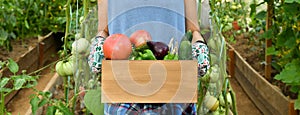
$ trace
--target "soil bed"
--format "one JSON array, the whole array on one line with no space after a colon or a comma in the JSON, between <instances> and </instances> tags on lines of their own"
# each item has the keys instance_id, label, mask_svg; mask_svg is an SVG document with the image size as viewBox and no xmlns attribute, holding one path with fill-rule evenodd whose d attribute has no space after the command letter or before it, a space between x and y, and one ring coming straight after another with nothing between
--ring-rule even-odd
<instances>
[{"instance_id":1,"label":"soil bed","mask_svg":"<svg viewBox=\"0 0 300 115\"><path fill-rule=\"evenodd\" d=\"M245 61L247 61L258 73L264 77L265 75L265 60L264 62L265 56L265 49L263 48L263 44L258 42L258 40L256 41L250 40L252 39L243 35L239 35L241 36L236 36L235 41L237 42L233 43L229 43L243 58L244 56ZM290 92L289 89L290 88L280 81L273 79L271 81L268 81L272 84L280 89L285 96L289 96L290 98L295 99L297 98L297 94ZM279 73L279 72L272 68L271 74L272 78L274 78L275 75ZM257 39L259 38L255 38L253 39Z\"/></svg>"},{"instance_id":2,"label":"soil bed","mask_svg":"<svg viewBox=\"0 0 300 115\"><path fill-rule=\"evenodd\" d=\"M4 47L0 47L1 52L0 53L0 60L3 61L8 59L9 58L14 59L12 60L16 60L20 58L19 57L29 50L36 46L38 43L38 38L33 38L29 39L15 40L11 42L13 51L7 51L9 50L2 48Z\"/></svg>"}]
</instances>

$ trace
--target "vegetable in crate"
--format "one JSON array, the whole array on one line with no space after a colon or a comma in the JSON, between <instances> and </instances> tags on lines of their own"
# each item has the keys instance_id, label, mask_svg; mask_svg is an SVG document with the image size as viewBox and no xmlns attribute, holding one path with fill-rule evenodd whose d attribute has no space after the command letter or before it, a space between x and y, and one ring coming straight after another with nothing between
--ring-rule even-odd
<instances>
[{"instance_id":1,"label":"vegetable in crate","mask_svg":"<svg viewBox=\"0 0 300 115\"><path fill-rule=\"evenodd\" d=\"M192 45L190 40L188 40L192 38L192 36L191 32L187 32L185 36L183 38L180 43L178 55L180 60L192 60L193 56L192 55Z\"/></svg>"},{"instance_id":2,"label":"vegetable in crate","mask_svg":"<svg viewBox=\"0 0 300 115\"><path fill-rule=\"evenodd\" d=\"M153 53L157 60L163 60L166 55L168 54L169 50L168 44L167 46L166 44L162 42L148 41L147 44L149 48Z\"/></svg>"},{"instance_id":3,"label":"vegetable in crate","mask_svg":"<svg viewBox=\"0 0 300 115\"><path fill-rule=\"evenodd\" d=\"M105 58L115 60L123 60L128 59L132 51L132 47L131 43L129 39L126 35L122 34L113 34L109 36L108 36L104 42L103 45L103 50Z\"/></svg>"},{"instance_id":4,"label":"vegetable in crate","mask_svg":"<svg viewBox=\"0 0 300 115\"><path fill-rule=\"evenodd\" d=\"M142 47L146 45L147 45L147 41L151 41L152 39L150 33L144 30L139 30L135 31L135 32L131 34L130 39L131 43L134 44L135 47L137 48Z\"/></svg>"},{"instance_id":5,"label":"vegetable in crate","mask_svg":"<svg viewBox=\"0 0 300 115\"><path fill-rule=\"evenodd\" d=\"M142 52L139 52L139 56L141 57L141 60L156 60L156 59L153 53L150 49L146 49Z\"/></svg>"},{"instance_id":6,"label":"vegetable in crate","mask_svg":"<svg viewBox=\"0 0 300 115\"><path fill-rule=\"evenodd\" d=\"M164 57L164 60L178 60L178 55L169 53L169 54Z\"/></svg>"}]
</instances>

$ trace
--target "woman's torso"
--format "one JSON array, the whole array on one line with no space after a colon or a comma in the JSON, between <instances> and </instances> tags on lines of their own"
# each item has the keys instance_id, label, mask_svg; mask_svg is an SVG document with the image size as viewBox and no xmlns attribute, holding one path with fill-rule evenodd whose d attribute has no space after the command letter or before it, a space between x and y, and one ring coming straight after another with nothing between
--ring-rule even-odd
<instances>
[{"instance_id":1,"label":"woman's torso","mask_svg":"<svg viewBox=\"0 0 300 115\"><path fill-rule=\"evenodd\" d=\"M167 43L173 37L180 41L185 32L185 27L184 4L184 0L108 0L108 24L109 34L120 33L126 34L128 37L132 33L137 30L147 30L151 34L153 41L161 41Z\"/></svg>"}]
</instances>

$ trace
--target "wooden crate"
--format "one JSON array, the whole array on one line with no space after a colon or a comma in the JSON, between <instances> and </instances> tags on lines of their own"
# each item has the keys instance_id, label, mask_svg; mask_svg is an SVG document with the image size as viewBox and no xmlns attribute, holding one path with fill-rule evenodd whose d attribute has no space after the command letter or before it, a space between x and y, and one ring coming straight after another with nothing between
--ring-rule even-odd
<instances>
[{"instance_id":1,"label":"wooden crate","mask_svg":"<svg viewBox=\"0 0 300 115\"><path fill-rule=\"evenodd\" d=\"M102 60L102 102L105 103L197 103L197 61L193 60L167 61L161 60Z\"/></svg>"},{"instance_id":2,"label":"wooden crate","mask_svg":"<svg viewBox=\"0 0 300 115\"><path fill-rule=\"evenodd\" d=\"M227 44L228 48L228 54L229 60L227 64L228 66L228 71L230 75L235 77L243 89L253 102L263 113L263 114L270 115L299 115L298 111L294 110L294 100L291 99L283 95L281 91L269 82L248 64L244 59L231 45Z\"/></svg>"}]
</instances>

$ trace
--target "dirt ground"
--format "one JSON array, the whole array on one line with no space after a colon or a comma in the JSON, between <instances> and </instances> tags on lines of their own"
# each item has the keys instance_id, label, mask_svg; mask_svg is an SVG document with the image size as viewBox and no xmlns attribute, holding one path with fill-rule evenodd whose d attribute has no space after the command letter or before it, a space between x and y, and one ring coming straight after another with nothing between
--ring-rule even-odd
<instances>
[{"instance_id":1,"label":"dirt ground","mask_svg":"<svg viewBox=\"0 0 300 115\"><path fill-rule=\"evenodd\" d=\"M254 104L244 91L240 85L235 78L231 77L230 80L231 85L236 95L237 105L236 103L238 114L241 115L263 115L262 113Z\"/></svg>"}]
</instances>

